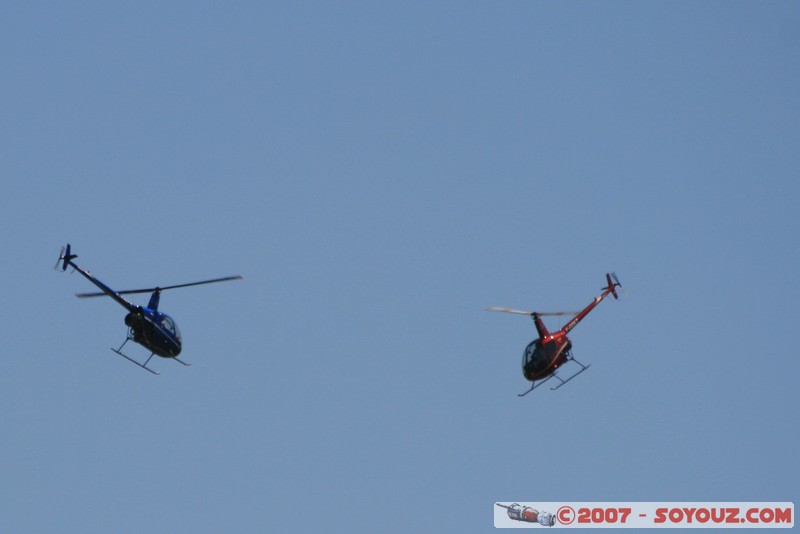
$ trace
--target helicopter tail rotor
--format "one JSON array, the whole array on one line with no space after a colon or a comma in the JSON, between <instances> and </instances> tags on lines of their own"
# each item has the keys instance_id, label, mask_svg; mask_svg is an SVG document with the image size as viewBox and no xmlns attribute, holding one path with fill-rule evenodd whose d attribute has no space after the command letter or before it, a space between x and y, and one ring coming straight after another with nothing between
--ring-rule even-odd
<instances>
[{"instance_id":1,"label":"helicopter tail rotor","mask_svg":"<svg viewBox=\"0 0 800 534\"><path fill-rule=\"evenodd\" d=\"M58 270L59 263L62 263L62 272L66 270L72 260L79 256L71 254L71 245L67 243L66 247L62 247L59 258L54 267L54 269Z\"/></svg>"},{"instance_id":2,"label":"helicopter tail rotor","mask_svg":"<svg viewBox=\"0 0 800 534\"><path fill-rule=\"evenodd\" d=\"M619 288L623 296L627 296L627 292L624 287L620 283L616 273L612 272L606 275L608 285L602 290L610 290L613 295L615 299L619 299L618 292L617 294L616 288Z\"/></svg>"}]
</instances>

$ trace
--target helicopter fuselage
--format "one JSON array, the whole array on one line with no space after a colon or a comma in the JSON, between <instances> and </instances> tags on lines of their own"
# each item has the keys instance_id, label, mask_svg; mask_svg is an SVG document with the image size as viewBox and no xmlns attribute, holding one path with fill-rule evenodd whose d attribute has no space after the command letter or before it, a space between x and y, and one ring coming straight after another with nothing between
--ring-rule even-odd
<instances>
[{"instance_id":1,"label":"helicopter fuselage","mask_svg":"<svg viewBox=\"0 0 800 534\"><path fill-rule=\"evenodd\" d=\"M130 327L130 338L146 348L156 355L167 358L175 358L180 354L182 347L180 332L174 320L166 314L147 308L139 307L126 315L125 324Z\"/></svg>"},{"instance_id":2,"label":"helicopter fuselage","mask_svg":"<svg viewBox=\"0 0 800 534\"><path fill-rule=\"evenodd\" d=\"M567 361L572 342L566 336L560 332L557 334L543 338L536 339L529 343L523 354L522 366L523 374L527 380L533 381L545 378L555 372L561 365Z\"/></svg>"}]
</instances>

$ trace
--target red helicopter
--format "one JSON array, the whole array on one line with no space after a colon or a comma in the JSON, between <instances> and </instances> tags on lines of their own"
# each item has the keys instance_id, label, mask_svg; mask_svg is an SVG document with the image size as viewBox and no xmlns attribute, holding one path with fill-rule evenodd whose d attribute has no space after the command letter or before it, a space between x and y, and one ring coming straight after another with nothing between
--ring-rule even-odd
<instances>
[{"instance_id":1,"label":"red helicopter","mask_svg":"<svg viewBox=\"0 0 800 534\"><path fill-rule=\"evenodd\" d=\"M626 294L615 273L606 273L607 285L599 296L583 310L579 312L557 312L553 313L531 312L499 307L488 307L487 311L495 311L532 316L539 338L528 344L523 354L522 367L525 378L533 383L530 389L518 396L526 395L551 378L555 377L561 382L550 390L556 390L586 370L591 365L584 365L573 358L571 351L572 345L567 335L574 327L608 295L612 294L615 299L619 298L616 290L619 286L622 293ZM569 315L574 316L563 328L553 334L549 332L542 321L541 316L562 316ZM574 362L582 368L564 380L556 372L560 367L570 361Z\"/></svg>"}]
</instances>

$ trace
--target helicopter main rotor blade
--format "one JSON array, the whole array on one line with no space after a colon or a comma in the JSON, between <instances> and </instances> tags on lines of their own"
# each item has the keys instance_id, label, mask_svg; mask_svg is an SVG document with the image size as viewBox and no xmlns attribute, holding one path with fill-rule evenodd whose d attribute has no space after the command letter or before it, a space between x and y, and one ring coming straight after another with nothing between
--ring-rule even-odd
<instances>
[{"instance_id":1,"label":"helicopter main rotor blade","mask_svg":"<svg viewBox=\"0 0 800 534\"><path fill-rule=\"evenodd\" d=\"M569 315L573 316L578 314L580 312L532 312L501 307L493 306L486 308L487 311L492 311L510 313L532 316L535 314L541 316L562 316Z\"/></svg>"},{"instance_id":2,"label":"helicopter main rotor blade","mask_svg":"<svg viewBox=\"0 0 800 534\"><path fill-rule=\"evenodd\" d=\"M145 289L126 290L115 292L119 295L126 294L153 293L152 292L200 285L227 281L238 280L244 278L240 275L234 275L236 276L231 276L195 282L162 287L157 287ZM105 296L106 294L102 292L95 292L93 293L79 293L75 295L79 298L87 298L92 297Z\"/></svg>"}]
</instances>

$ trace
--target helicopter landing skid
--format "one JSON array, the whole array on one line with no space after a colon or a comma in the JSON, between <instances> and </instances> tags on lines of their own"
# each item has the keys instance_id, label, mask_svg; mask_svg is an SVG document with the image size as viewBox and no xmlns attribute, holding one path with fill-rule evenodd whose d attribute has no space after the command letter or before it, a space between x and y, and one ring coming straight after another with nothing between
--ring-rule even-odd
<instances>
[{"instance_id":1,"label":"helicopter landing skid","mask_svg":"<svg viewBox=\"0 0 800 534\"><path fill-rule=\"evenodd\" d=\"M579 365L582 368L567 379L563 379L555 373L550 375L544 379L533 383L532 388L523 393L517 395L521 397L526 395L549 380L554 377L561 383L549 389L556 390L558 389L588 369L591 365L584 365L579 362L569 355L567 359L568 361L572 361Z\"/></svg>"},{"instance_id":2,"label":"helicopter landing skid","mask_svg":"<svg viewBox=\"0 0 800 534\"><path fill-rule=\"evenodd\" d=\"M573 361L581 367L581 369L565 380L560 377L556 374L551 375L558 379L561 383L556 386L551 388L552 391L558 389L574 378L588 369L591 365L585 365L585 366L573 358L570 358L571 361Z\"/></svg>"},{"instance_id":3,"label":"helicopter landing skid","mask_svg":"<svg viewBox=\"0 0 800 534\"><path fill-rule=\"evenodd\" d=\"M129 361L142 368L156 375L160 375L160 373L151 369L147 365L152 357L153 357L154 353L151 354L146 361L145 364L142 364L132 358L121 352L122 347L126 344L130 337L128 337L118 349L111 348L112 351L123 357Z\"/></svg>"}]
</instances>

